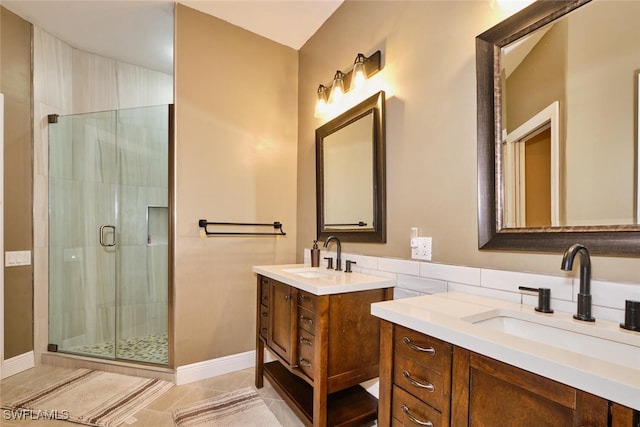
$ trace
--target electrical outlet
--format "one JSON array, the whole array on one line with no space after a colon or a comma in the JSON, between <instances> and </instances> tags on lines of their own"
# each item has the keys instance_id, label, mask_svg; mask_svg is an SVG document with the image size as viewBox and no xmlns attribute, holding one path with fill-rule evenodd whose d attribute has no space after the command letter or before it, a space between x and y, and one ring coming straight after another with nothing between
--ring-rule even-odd
<instances>
[{"instance_id":1,"label":"electrical outlet","mask_svg":"<svg viewBox=\"0 0 640 427\"><path fill-rule=\"evenodd\" d=\"M431 261L432 251L432 237L417 237L417 247L412 247L412 259L424 260Z\"/></svg>"}]
</instances>

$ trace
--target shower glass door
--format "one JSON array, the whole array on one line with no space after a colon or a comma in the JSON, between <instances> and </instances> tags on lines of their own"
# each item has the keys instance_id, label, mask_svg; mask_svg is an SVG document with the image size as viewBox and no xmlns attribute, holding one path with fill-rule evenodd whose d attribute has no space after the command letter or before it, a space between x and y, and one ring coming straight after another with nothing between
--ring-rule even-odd
<instances>
[{"instance_id":1,"label":"shower glass door","mask_svg":"<svg viewBox=\"0 0 640 427\"><path fill-rule=\"evenodd\" d=\"M168 361L168 186L169 106L159 106L57 117L57 122L49 125L49 341L57 351L102 358L127 360L166 365Z\"/></svg>"}]
</instances>

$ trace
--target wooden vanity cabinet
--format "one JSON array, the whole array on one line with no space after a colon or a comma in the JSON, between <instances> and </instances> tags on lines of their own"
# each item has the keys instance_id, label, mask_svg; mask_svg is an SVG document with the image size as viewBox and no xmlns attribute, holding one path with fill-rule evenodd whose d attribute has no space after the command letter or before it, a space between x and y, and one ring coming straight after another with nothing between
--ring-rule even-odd
<instances>
[{"instance_id":1,"label":"wooden vanity cabinet","mask_svg":"<svg viewBox=\"0 0 640 427\"><path fill-rule=\"evenodd\" d=\"M552 426L635 427L633 410L599 397L524 370L450 344L386 321L381 321L381 366L380 377L379 426L413 426L420 425L445 426L497 426L507 424L517 426Z\"/></svg>"},{"instance_id":2,"label":"wooden vanity cabinet","mask_svg":"<svg viewBox=\"0 0 640 427\"><path fill-rule=\"evenodd\" d=\"M360 383L379 376L380 320L370 314L370 304L392 298L392 288L377 289L326 295L316 295L258 274L258 291L256 333L256 387L262 387L264 376L304 423L309 426L359 426L377 419L377 399L361 387ZM265 363L264 356L265 345L278 360Z\"/></svg>"}]
</instances>

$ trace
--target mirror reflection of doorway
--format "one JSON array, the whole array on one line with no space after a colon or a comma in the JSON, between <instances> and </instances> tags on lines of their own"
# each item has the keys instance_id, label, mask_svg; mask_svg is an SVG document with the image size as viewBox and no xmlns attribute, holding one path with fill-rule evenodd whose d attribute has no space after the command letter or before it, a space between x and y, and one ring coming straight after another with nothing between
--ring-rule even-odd
<instances>
[{"instance_id":1,"label":"mirror reflection of doorway","mask_svg":"<svg viewBox=\"0 0 640 427\"><path fill-rule=\"evenodd\" d=\"M517 226L522 227L550 226L551 222L551 175L550 158L551 154L550 129L547 125L545 129L534 135L514 142L515 164L516 171L514 178L515 213Z\"/></svg>"},{"instance_id":2,"label":"mirror reflection of doorway","mask_svg":"<svg viewBox=\"0 0 640 427\"><path fill-rule=\"evenodd\" d=\"M551 224L551 150L550 127L545 130L532 138L523 141L525 148L525 178L524 182L525 202L525 227L545 226Z\"/></svg>"},{"instance_id":3,"label":"mirror reflection of doorway","mask_svg":"<svg viewBox=\"0 0 640 427\"><path fill-rule=\"evenodd\" d=\"M505 202L505 213L504 222L507 227L538 227L559 225L559 199L558 134L557 115L558 107L557 102L548 107L507 136L503 145Z\"/></svg>"}]
</instances>

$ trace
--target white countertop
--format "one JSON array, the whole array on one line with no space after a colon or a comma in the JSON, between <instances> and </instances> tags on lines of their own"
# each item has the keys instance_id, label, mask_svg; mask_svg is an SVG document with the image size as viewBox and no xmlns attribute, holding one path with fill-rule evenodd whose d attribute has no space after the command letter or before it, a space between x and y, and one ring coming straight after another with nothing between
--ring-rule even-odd
<instances>
[{"instance_id":1,"label":"white countertop","mask_svg":"<svg viewBox=\"0 0 640 427\"><path fill-rule=\"evenodd\" d=\"M290 265L278 265L256 266L252 268L254 272L316 295L336 294L350 292L395 287L395 283L391 278L370 275L355 272L349 273L342 271L329 270L323 267L312 267L307 264L294 264ZM302 269L317 273L323 277L304 277L298 274L285 270Z\"/></svg>"},{"instance_id":2,"label":"white countertop","mask_svg":"<svg viewBox=\"0 0 640 427\"><path fill-rule=\"evenodd\" d=\"M640 352L636 355L634 346L640 346L640 333L621 330L618 323L599 319L592 323L574 320L571 313L556 312L552 314L542 314L529 307L463 293L445 293L388 301L372 304L371 313L378 317L484 355L635 409L640 411ZM588 335L592 333L620 338L632 351L624 365L611 363L582 353L589 353L589 349L578 353L560 348L550 337L548 345L478 325L472 322L501 313L513 313L533 320L564 322Z\"/></svg>"}]
</instances>

